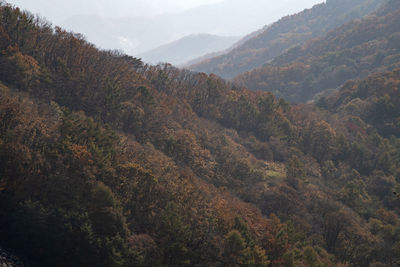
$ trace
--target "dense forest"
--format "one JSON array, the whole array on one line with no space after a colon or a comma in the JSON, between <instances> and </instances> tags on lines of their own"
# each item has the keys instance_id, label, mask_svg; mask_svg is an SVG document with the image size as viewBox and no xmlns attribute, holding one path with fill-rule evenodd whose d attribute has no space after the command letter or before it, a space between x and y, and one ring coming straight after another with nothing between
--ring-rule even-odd
<instances>
[{"instance_id":1,"label":"dense forest","mask_svg":"<svg viewBox=\"0 0 400 267\"><path fill-rule=\"evenodd\" d=\"M47 266L394 266L400 262L400 148L398 100L400 70L372 75L361 81L348 82L333 95L321 98L318 104L292 105L269 92L251 91L210 75L178 69L168 64L153 66L116 51L102 51L86 41L83 36L66 31L15 7L2 2L0 11L0 248L11 252L32 265ZM386 8L392 10L397 1L391 1Z\"/></svg>"},{"instance_id":2,"label":"dense forest","mask_svg":"<svg viewBox=\"0 0 400 267\"><path fill-rule=\"evenodd\" d=\"M319 107L330 110L332 112L340 114L346 114L359 117L364 121L373 126L381 135L386 137L395 136L400 137L400 96L398 91L400 84L400 69L391 72L374 74L364 80L358 81L349 81L333 94L320 98L317 104Z\"/></svg>"},{"instance_id":3,"label":"dense forest","mask_svg":"<svg viewBox=\"0 0 400 267\"><path fill-rule=\"evenodd\" d=\"M260 33L246 41L228 53L198 62L188 68L194 71L199 71L209 73L213 73L223 78L228 79L233 78L241 73L260 67L294 46L301 45L314 38L324 35L329 31L341 25L354 19L363 17L375 10L383 3L387 2L387 0L330 0L315 6L300 13L285 17L269 26L266 26Z\"/></svg>"},{"instance_id":4,"label":"dense forest","mask_svg":"<svg viewBox=\"0 0 400 267\"><path fill-rule=\"evenodd\" d=\"M385 5L376 12L359 20L355 20L332 31L320 38L315 39L302 46L298 46L281 55L262 67L237 76L235 81L252 89L272 91L277 95L282 96L291 102L305 102L319 97L326 92L332 91L350 79L365 78L371 73L392 70L400 67L400 1L390 1L389 5Z\"/></svg>"}]
</instances>

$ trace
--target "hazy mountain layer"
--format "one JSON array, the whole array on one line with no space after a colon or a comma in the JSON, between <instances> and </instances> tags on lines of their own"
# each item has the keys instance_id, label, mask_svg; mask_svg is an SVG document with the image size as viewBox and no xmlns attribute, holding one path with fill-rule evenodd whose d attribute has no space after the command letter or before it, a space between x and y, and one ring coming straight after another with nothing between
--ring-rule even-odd
<instances>
[{"instance_id":1,"label":"hazy mountain layer","mask_svg":"<svg viewBox=\"0 0 400 267\"><path fill-rule=\"evenodd\" d=\"M222 36L243 36L259 28L263 25L269 24L277 20L282 16L302 10L308 4L310 6L319 0L308 0L292 2L290 4L285 1L277 1L253 0L250 6L246 0L226 0L216 4L202 6L182 12L153 16L142 16L115 18L98 15L77 15L67 19L61 23L61 26L69 30L82 33L92 42L101 48L122 50L130 55L135 56L189 35L203 33Z\"/></svg>"},{"instance_id":2,"label":"hazy mountain layer","mask_svg":"<svg viewBox=\"0 0 400 267\"><path fill-rule=\"evenodd\" d=\"M248 34L229 47L223 50L221 50L214 52L206 54L204 54L201 56L188 61L181 65L181 67L185 67L187 68L192 65L194 65L203 61L222 55L228 53L234 49L240 46L247 41L255 36L256 36L261 33L265 29L261 29Z\"/></svg>"},{"instance_id":3,"label":"hazy mountain layer","mask_svg":"<svg viewBox=\"0 0 400 267\"><path fill-rule=\"evenodd\" d=\"M302 44L313 38L320 36L337 27L356 18L360 18L373 11L382 4L386 0L331 0L294 15L285 17L265 29L262 33L246 42L240 46L226 54L214 58L208 59L203 62L190 66L191 70L215 74L228 79L232 78L239 74L261 66L278 56L290 48L297 45Z\"/></svg>"},{"instance_id":4,"label":"hazy mountain layer","mask_svg":"<svg viewBox=\"0 0 400 267\"><path fill-rule=\"evenodd\" d=\"M198 57L209 53L226 49L239 40L239 37L226 37L204 34L199 34L197 35L190 35L166 45L157 48L147 52L137 55L145 62L156 64L162 62L167 62L174 65L179 65Z\"/></svg>"}]
</instances>

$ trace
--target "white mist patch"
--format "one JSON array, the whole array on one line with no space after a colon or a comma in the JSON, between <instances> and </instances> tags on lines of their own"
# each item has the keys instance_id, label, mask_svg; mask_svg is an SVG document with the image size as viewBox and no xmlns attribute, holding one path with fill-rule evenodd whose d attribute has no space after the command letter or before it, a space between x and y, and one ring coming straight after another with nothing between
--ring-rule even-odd
<instances>
[{"instance_id":1,"label":"white mist patch","mask_svg":"<svg viewBox=\"0 0 400 267\"><path fill-rule=\"evenodd\" d=\"M136 40L132 40L123 36L118 37L120 48L126 53L131 55L134 54L135 50L140 44L140 42Z\"/></svg>"}]
</instances>

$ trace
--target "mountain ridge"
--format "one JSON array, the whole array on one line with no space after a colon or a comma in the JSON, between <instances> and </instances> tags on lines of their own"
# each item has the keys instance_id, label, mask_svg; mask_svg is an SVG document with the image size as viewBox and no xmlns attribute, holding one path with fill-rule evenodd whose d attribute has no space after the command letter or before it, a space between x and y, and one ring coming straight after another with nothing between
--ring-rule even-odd
<instances>
[{"instance_id":1,"label":"mountain ridge","mask_svg":"<svg viewBox=\"0 0 400 267\"><path fill-rule=\"evenodd\" d=\"M242 74L235 78L237 82L252 89L273 91L278 95L283 96L290 101L297 102L304 102L312 100L324 91L336 89L348 80L367 77L370 73L387 71L399 67L398 33L400 8L396 2L389 2L386 6L369 16L345 24L329 32L325 35L310 41L305 45L296 47L279 56L269 63L260 68ZM277 75L282 78L277 79Z\"/></svg>"},{"instance_id":2,"label":"mountain ridge","mask_svg":"<svg viewBox=\"0 0 400 267\"><path fill-rule=\"evenodd\" d=\"M315 5L314 7L293 15L284 17L270 26L266 28L264 32L249 40L239 47L226 54L189 67L190 70L209 73L213 73L224 78L230 79L241 73L248 71L254 68L259 67L278 56L286 50L296 45L303 44L309 40L325 33L329 30L338 26L355 18L359 18L375 10L380 4L386 2L379 0L363 1L337 0Z\"/></svg>"},{"instance_id":3,"label":"mountain ridge","mask_svg":"<svg viewBox=\"0 0 400 267\"><path fill-rule=\"evenodd\" d=\"M226 36L240 36L256 29L262 25L271 23L282 15L290 11L294 12L301 9L300 4L290 5L284 2L278 2L272 8L267 1L254 0L253 5L248 5L246 1L242 0L238 0L234 2L230 1L203 6L174 14L165 14L153 17L133 17L111 18L97 17L82 15L77 16L58 23L65 29L82 33L93 43L104 49L120 49L132 56L136 55L170 42L178 38L195 33L205 33ZM246 17L248 21L246 24L238 24L242 17ZM222 19L221 14L229 13L231 15ZM253 26L245 26L249 24Z\"/></svg>"},{"instance_id":4,"label":"mountain ridge","mask_svg":"<svg viewBox=\"0 0 400 267\"><path fill-rule=\"evenodd\" d=\"M212 53L206 54L200 57L192 59L193 60L188 61L180 66L184 68L188 68L192 65L194 65L203 61L206 60L228 53L248 40L257 35L261 33L264 29L264 28L261 29L253 32L243 37L236 42L231 46L224 50L218 51Z\"/></svg>"},{"instance_id":5,"label":"mountain ridge","mask_svg":"<svg viewBox=\"0 0 400 267\"><path fill-rule=\"evenodd\" d=\"M140 58L145 62L156 64L162 62L167 62L176 65L180 65L186 62L203 55L212 52L226 49L239 40L239 37L221 36L206 34L192 34L157 48L137 55Z\"/></svg>"}]
</instances>

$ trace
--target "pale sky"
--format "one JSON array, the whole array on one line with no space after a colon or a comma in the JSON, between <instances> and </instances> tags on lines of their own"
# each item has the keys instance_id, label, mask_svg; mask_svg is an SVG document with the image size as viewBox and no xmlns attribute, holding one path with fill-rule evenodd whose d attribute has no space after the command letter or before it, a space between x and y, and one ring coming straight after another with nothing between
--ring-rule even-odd
<instances>
[{"instance_id":1,"label":"pale sky","mask_svg":"<svg viewBox=\"0 0 400 267\"><path fill-rule=\"evenodd\" d=\"M224 0L5 0L8 2L30 11L35 14L39 14L56 23L58 23L67 18L74 15L93 14L109 17L136 16L151 16L168 13L176 12L180 12L194 7L222 2Z\"/></svg>"},{"instance_id":2,"label":"pale sky","mask_svg":"<svg viewBox=\"0 0 400 267\"><path fill-rule=\"evenodd\" d=\"M68 30L83 34L91 42L104 49L119 49L131 55L137 55L191 34L201 34L205 33L222 36L231 36L242 37L276 21L284 16L296 13L325 1L323 0L4 0L32 13L44 17L54 25L58 25Z\"/></svg>"},{"instance_id":3,"label":"pale sky","mask_svg":"<svg viewBox=\"0 0 400 267\"><path fill-rule=\"evenodd\" d=\"M109 17L134 16L150 16L168 13L175 13L199 6L213 4L223 2L234 2L237 0L5 0L8 2L30 11L35 14L39 14L47 18L53 22L58 23L74 15L93 14ZM323 2L323 0L263 0L263 2L271 6L271 8L284 2L289 5L302 6L308 8L317 3ZM249 0L244 3L251 5L259 1ZM224 16L229 14L220 14Z\"/></svg>"}]
</instances>

